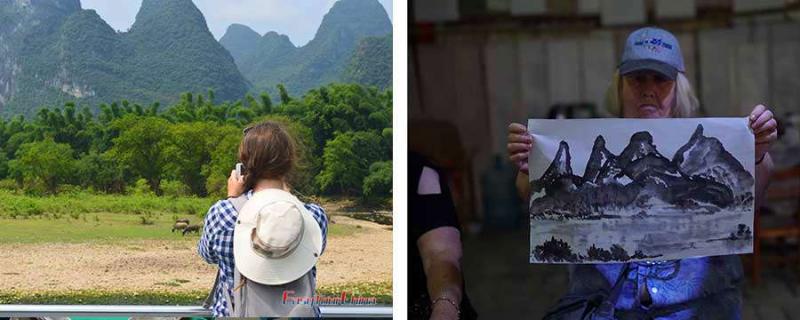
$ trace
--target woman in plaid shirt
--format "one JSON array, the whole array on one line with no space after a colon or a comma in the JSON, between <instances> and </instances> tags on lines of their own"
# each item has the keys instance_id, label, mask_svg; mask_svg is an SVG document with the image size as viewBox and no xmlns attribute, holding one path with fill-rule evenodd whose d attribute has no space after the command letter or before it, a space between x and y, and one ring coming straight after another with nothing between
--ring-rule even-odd
<instances>
[{"instance_id":1,"label":"woman in plaid shirt","mask_svg":"<svg viewBox=\"0 0 800 320\"><path fill-rule=\"evenodd\" d=\"M285 129L277 123L268 121L246 129L239 150L239 158L248 171L240 177L233 170L228 180L228 199L218 201L209 209L204 222L204 230L198 245L199 254L206 262L219 265L219 285L213 293L214 301L212 312L215 317L229 316L232 310L227 310L225 296L232 296L233 280L233 273L235 266L233 247L234 228L238 213L230 200L244 194L249 200L255 192L271 188L288 190L285 179L296 163L295 145ZM324 252L327 234L327 218L323 209L318 204L304 204L305 208L312 214L322 230L322 251ZM316 267L311 270L313 278L316 278ZM223 290L228 290L228 295L223 295ZM315 308L318 316L319 309Z\"/></svg>"}]
</instances>

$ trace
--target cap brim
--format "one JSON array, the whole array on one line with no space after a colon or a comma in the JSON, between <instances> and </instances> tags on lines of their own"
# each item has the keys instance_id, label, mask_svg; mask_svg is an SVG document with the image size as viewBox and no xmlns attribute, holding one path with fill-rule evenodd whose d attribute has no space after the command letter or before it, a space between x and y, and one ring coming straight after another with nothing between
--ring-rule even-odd
<instances>
[{"instance_id":1,"label":"cap brim","mask_svg":"<svg viewBox=\"0 0 800 320\"><path fill-rule=\"evenodd\" d=\"M643 59L641 60L633 60L622 63L619 67L619 71L620 75L625 75L639 71L654 71L672 80L676 79L678 72L676 68L666 63L655 60Z\"/></svg>"},{"instance_id":2,"label":"cap brim","mask_svg":"<svg viewBox=\"0 0 800 320\"><path fill-rule=\"evenodd\" d=\"M312 269L318 260L321 252L322 241L321 229L311 213L303 207L302 203L293 196L287 192L275 189L269 189L255 193L247 202L239 214L234 230L234 259L236 267L242 275L258 283L269 285L279 285L291 282L299 278ZM294 202L302 214L304 221L304 233L301 241L297 248L286 256L279 258L266 258L256 253L251 244L251 233L255 225L257 213L268 203L276 200L270 197L277 197L281 200Z\"/></svg>"}]
</instances>

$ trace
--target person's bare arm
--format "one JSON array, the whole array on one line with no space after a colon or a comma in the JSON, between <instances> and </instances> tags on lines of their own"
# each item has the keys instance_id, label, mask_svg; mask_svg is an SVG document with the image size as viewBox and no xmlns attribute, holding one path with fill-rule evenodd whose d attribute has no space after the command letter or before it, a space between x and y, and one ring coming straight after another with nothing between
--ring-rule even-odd
<instances>
[{"instance_id":1,"label":"person's bare arm","mask_svg":"<svg viewBox=\"0 0 800 320\"><path fill-rule=\"evenodd\" d=\"M427 281L427 290L432 303L431 319L458 319L460 312L460 304L462 297L462 287L463 283L460 266L460 261L462 254L462 249L459 230L452 226L441 226L423 233L417 240L417 245L422 261ZM438 171L424 166L416 192L421 195L438 195L443 192ZM445 212L435 212L445 214Z\"/></svg>"},{"instance_id":2,"label":"person's bare arm","mask_svg":"<svg viewBox=\"0 0 800 320\"><path fill-rule=\"evenodd\" d=\"M432 307L431 319L458 319L459 309L455 306L460 306L462 295L462 280L460 262L462 255L462 250L459 231L454 227L440 227L427 232L420 237L417 242L427 280L427 287L429 295L433 302L440 298Z\"/></svg>"},{"instance_id":3,"label":"person's bare arm","mask_svg":"<svg viewBox=\"0 0 800 320\"><path fill-rule=\"evenodd\" d=\"M750 126L755 136L755 160L760 163L756 165L755 172L755 201L756 207L760 206L763 202L765 194L773 167L773 163L770 155L768 151L772 143L777 140L777 122L774 118L773 113L765 106L760 104L755 106L749 117Z\"/></svg>"},{"instance_id":4,"label":"person's bare arm","mask_svg":"<svg viewBox=\"0 0 800 320\"><path fill-rule=\"evenodd\" d=\"M530 192L530 184L528 180L529 176L523 172L519 171L515 183L517 190L518 196L523 200L527 200L529 196Z\"/></svg>"},{"instance_id":5,"label":"person's bare arm","mask_svg":"<svg viewBox=\"0 0 800 320\"><path fill-rule=\"evenodd\" d=\"M766 190L769 184L769 178L771 175L773 167L773 163L770 155L767 152L764 159L760 164L755 166L755 204L757 209L762 203L764 199Z\"/></svg>"}]
</instances>

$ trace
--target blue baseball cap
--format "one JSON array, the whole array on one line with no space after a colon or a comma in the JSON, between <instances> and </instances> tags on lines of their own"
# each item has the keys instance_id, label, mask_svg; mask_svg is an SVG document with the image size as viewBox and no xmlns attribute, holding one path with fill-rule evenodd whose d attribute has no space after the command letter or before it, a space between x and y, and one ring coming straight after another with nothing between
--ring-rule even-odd
<instances>
[{"instance_id":1,"label":"blue baseball cap","mask_svg":"<svg viewBox=\"0 0 800 320\"><path fill-rule=\"evenodd\" d=\"M684 63L679 44L675 36L669 32L659 28L649 27L645 27L632 32L627 38L621 62L618 67L620 75L626 75L637 71L648 70L654 71L659 73L670 79L675 80L678 72L685 72Z\"/></svg>"}]
</instances>

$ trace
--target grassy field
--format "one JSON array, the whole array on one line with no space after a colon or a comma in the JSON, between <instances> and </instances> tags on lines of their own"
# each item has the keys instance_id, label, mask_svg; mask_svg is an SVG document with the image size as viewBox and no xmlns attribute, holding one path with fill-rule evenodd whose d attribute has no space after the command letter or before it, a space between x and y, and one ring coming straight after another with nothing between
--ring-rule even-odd
<instances>
[{"instance_id":1,"label":"grassy field","mask_svg":"<svg viewBox=\"0 0 800 320\"><path fill-rule=\"evenodd\" d=\"M189 233L184 237L180 231L170 232L175 219L169 214L154 214L145 218L148 224L143 224L141 219L145 215L138 215L107 213L82 213L78 218L62 217L57 219L44 217L22 218L0 218L0 244L13 243L47 243L51 242L72 243L91 242L120 243L132 240L159 240L196 241L199 237L196 233ZM337 224L329 224L329 237L348 236L360 231L357 226ZM191 223L200 223L202 218L198 216L190 216Z\"/></svg>"},{"instance_id":2,"label":"grassy field","mask_svg":"<svg viewBox=\"0 0 800 320\"><path fill-rule=\"evenodd\" d=\"M217 199L189 197L175 198L140 195L112 195L90 194L85 192L65 193L54 196L30 196L22 193L0 189L0 245L64 243L78 243L125 244L130 241L147 240L164 240L182 243L196 243L200 235L194 233L183 236L180 231L170 232L176 218L189 218L192 224L201 224L208 209ZM176 279L157 283L152 290L135 291L129 290L80 290L60 291L56 288L44 291L7 290L0 293L0 304L111 304L198 305L205 297L207 292L186 288L184 283L189 280ZM318 295L337 296L343 291L359 296L376 297L381 304L391 304L391 281L355 282L318 287ZM364 232L360 225L341 223L330 223L328 237L347 237ZM318 199L331 217L342 213L341 201ZM127 249L137 250L135 245Z\"/></svg>"},{"instance_id":3,"label":"grassy field","mask_svg":"<svg viewBox=\"0 0 800 320\"><path fill-rule=\"evenodd\" d=\"M16 194L0 189L0 243L33 243L66 242L70 243L91 242L117 243L132 240L158 240L197 241L197 233L184 236L179 232L171 232L172 226L177 218L189 218L192 224L202 223L203 218L209 206L214 203L216 199L192 198L170 198L151 196L126 196L79 194L37 197ZM350 236L360 230L355 225L329 224L329 237Z\"/></svg>"}]
</instances>

